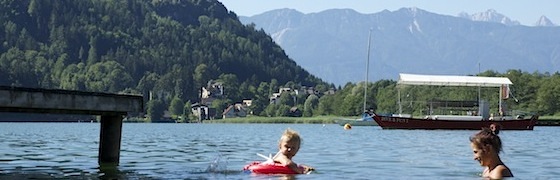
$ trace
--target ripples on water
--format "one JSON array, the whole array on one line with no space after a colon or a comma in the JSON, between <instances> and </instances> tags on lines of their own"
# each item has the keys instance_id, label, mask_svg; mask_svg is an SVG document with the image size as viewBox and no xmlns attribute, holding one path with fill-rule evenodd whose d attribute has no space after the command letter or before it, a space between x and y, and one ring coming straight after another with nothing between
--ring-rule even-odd
<instances>
[{"instance_id":1,"label":"ripples on water","mask_svg":"<svg viewBox=\"0 0 560 180\"><path fill-rule=\"evenodd\" d=\"M38 179L61 178L101 179L291 179L429 179L479 179L482 168L473 160L468 137L477 131L415 130L382 130L378 127L355 127L351 130L345 130L337 125L275 124L123 124L123 130L119 167L100 168L97 162L99 142L99 123L0 123L0 179ZM560 134L557 127L536 127L534 131L503 131L500 135L504 144L504 152L500 155L504 161L512 170L517 179L554 179L560 175L560 143L556 139ZM243 166L253 161L262 160L256 153L267 154L276 152L278 139L283 131L289 127L301 133L303 140L302 147L294 161L315 167L318 172L308 175L300 175L293 177L251 175L241 171Z\"/></svg>"}]
</instances>

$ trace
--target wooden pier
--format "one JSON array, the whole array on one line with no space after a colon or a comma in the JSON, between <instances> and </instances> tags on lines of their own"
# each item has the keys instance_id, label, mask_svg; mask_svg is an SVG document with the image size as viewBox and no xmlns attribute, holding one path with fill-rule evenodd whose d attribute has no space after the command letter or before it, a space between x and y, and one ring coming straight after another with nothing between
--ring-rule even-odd
<instances>
[{"instance_id":1,"label":"wooden pier","mask_svg":"<svg viewBox=\"0 0 560 180\"><path fill-rule=\"evenodd\" d=\"M47 89L0 86L0 112L48 113L55 114L72 114L99 115L101 120L98 163L109 165L118 165L119 161L123 118L130 113L138 114L143 111L143 97L139 95L131 95L115 94L91 92Z\"/></svg>"}]
</instances>

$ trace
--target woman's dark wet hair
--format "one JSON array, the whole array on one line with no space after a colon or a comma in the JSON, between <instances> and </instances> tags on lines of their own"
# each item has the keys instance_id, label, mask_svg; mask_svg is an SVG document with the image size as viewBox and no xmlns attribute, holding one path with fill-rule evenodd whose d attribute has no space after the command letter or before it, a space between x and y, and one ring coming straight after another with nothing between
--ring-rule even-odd
<instances>
[{"instance_id":1,"label":"woman's dark wet hair","mask_svg":"<svg viewBox=\"0 0 560 180\"><path fill-rule=\"evenodd\" d=\"M498 133L496 133L490 129L485 127L477 133L471 136L470 138L470 142L475 144L475 145L479 147L483 147L487 145L489 145L498 153L502 151L502 145L501 140L497 134Z\"/></svg>"}]
</instances>

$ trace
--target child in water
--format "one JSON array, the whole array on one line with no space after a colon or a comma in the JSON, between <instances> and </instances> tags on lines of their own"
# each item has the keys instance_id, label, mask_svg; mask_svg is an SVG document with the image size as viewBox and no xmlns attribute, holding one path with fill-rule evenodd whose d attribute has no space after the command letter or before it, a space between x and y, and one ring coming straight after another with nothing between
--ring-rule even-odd
<instances>
[{"instance_id":1,"label":"child in water","mask_svg":"<svg viewBox=\"0 0 560 180\"><path fill-rule=\"evenodd\" d=\"M502 162L499 156L499 153L502 149L502 144L500 139L497 133L499 131L493 131L488 128L483 128L482 130L470 137L471 147L473 149L474 159L478 161L480 165L486 167L482 173L482 177L486 178L495 179L501 179L504 177L513 177L513 175L509 168ZM500 128L497 125L496 128Z\"/></svg>"},{"instance_id":2,"label":"child in water","mask_svg":"<svg viewBox=\"0 0 560 180\"><path fill-rule=\"evenodd\" d=\"M302 140L297 132L290 129L286 129L282 135L279 141L279 151L273 158L274 162L276 162L288 167L294 171L300 174L306 174L311 171L313 171L313 168L304 165L300 165L304 169L299 168L298 166L292 159L297 153L299 149Z\"/></svg>"}]
</instances>

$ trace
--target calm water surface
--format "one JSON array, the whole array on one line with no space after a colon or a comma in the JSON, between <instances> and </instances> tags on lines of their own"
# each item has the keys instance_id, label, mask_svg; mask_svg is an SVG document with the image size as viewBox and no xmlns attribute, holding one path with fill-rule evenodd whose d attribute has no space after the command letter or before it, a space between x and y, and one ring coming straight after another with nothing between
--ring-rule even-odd
<instances>
[{"instance_id":1,"label":"calm water surface","mask_svg":"<svg viewBox=\"0 0 560 180\"><path fill-rule=\"evenodd\" d=\"M100 123L0 123L0 179L41 179L56 178L99 179L283 179L287 177L253 175L242 172L243 166L253 161L262 160L256 153L267 154L276 152L278 139L283 131L289 127L299 132L303 138L303 144L294 161L315 167L317 172L307 175L299 175L287 178L300 179L480 179L482 168L473 160L468 137L477 131L437 130L383 130L379 127L355 127L350 130L344 130L341 126L332 124L323 125L309 124L138 124L128 123L123 125L120 165L115 168L100 168L97 163ZM560 127L539 127L532 131L502 131L500 135L504 145L504 151L501 155L502 159L512 170L517 179L560 179L560 143L557 139L560 135Z\"/></svg>"}]
</instances>

